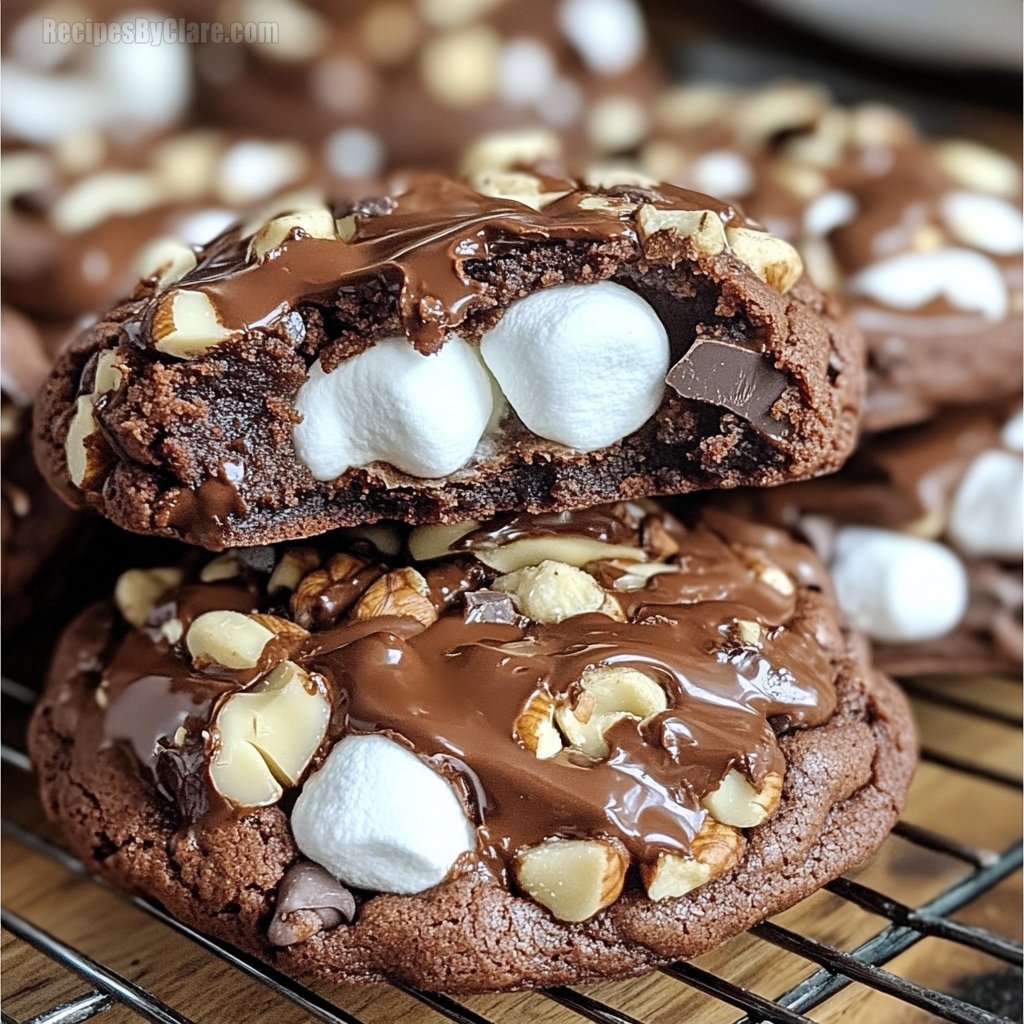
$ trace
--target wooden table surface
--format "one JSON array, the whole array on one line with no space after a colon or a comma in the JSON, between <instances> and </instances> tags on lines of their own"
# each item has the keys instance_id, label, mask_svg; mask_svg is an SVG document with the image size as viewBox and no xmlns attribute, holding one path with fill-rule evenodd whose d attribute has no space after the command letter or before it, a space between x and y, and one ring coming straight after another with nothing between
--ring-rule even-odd
<instances>
[{"instance_id":1,"label":"wooden table surface","mask_svg":"<svg viewBox=\"0 0 1024 1024\"><path fill-rule=\"evenodd\" d=\"M305 1011L155 920L124 899L7 837L2 850L2 904L149 990L196 1023L292 1024L313 1019ZM1021 790L924 759L914 781L903 820L978 847L999 851L1018 839L1021 831ZM1019 777L1022 757L1020 727L965 712L918 695L913 701L925 750ZM657 972L643 979L582 987L580 991L649 1024L685 1021L727 1024L741 1016L736 1009ZM990 956L939 938L925 938L889 964L887 969L917 983L955 994L970 994L973 984L986 979L1005 1000L1020 990L1019 974ZM926 902L971 871L967 865L892 835L875 858L848 876L912 907ZM81 980L5 931L3 943L3 1011L21 1022L89 990ZM773 998L814 972L814 965L750 935L741 935L695 961L700 968ZM796 932L849 951L881 930L887 922L829 893L821 892L772 920ZM919 1024L935 1017L856 982L808 1014L817 1022ZM435 1011L396 989L320 985L314 989L367 1024L443 1020ZM566 1024L584 1019L539 993L463 998L461 1003L495 1022L532 1021ZM1021 875L1019 871L955 915L956 919L1021 940ZM1015 680L977 677L918 680L917 687L1020 717L1021 685ZM57 834L41 818L30 777L4 766L5 816L55 840ZM140 1020L133 1011L114 1006L99 1018L108 1024Z\"/></svg>"}]
</instances>

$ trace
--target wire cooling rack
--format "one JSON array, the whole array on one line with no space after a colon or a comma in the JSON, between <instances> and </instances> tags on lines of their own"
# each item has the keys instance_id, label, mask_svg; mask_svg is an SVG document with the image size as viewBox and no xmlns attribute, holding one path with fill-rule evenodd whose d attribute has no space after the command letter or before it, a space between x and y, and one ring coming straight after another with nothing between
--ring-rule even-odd
<instances>
[{"instance_id":1,"label":"wire cooling rack","mask_svg":"<svg viewBox=\"0 0 1024 1024\"><path fill-rule=\"evenodd\" d=\"M847 912L881 919L882 925L846 948L772 921L752 928L738 956L773 964L790 954L800 959L803 979L774 998L695 963L677 963L661 970L662 978L679 986L688 1020L725 1019L741 1024L811 1024L807 1014L819 1008L830 1020L836 997L847 989L846 1011L879 993L893 998L862 1019L894 1022L943 1020L968 1024L1002 1024L1021 1020L1017 1011L992 1004L991 993L968 983L971 978L995 979L990 988L1003 996L1021 986L1022 946L1010 936L953 917L969 913L990 891L1014 878L1023 863L1020 840L997 852L959 839L962 828L934 829L903 820L882 849L902 844L892 863L909 862L914 854L945 864L938 876L952 880L914 907L854 878L840 878L824 888ZM973 687L908 683L923 733L922 769L907 811L925 802L959 784L968 788L965 813L982 822L1010 806L1014 833L1018 827L1021 780L1005 771L1005 763L1019 763L1019 753L995 765L983 755L993 748L1020 750L1021 715L1016 702L978 700ZM126 1020L142 1019L163 1024L250 1019L245 1009L232 1010L231 1016L186 1016L144 987L4 906L1 926L16 942L37 950L47 968L58 965L85 983L88 991L22 1019L2 1010L2 1024L78 1024L119 1007ZM363 1024L367 1020L332 1001L329 986L315 991L235 948L189 929L143 898L130 901L147 915L221 960L224 972L237 972L292 1003L300 1018L339 1024ZM954 995L884 968L924 940L953 944L955 962L973 965L968 975L945 983ZM538 993L545 1021L592 1021L601 1024L644 1024L653 1018L640 1019L585 992L561 986ZM24 724L36 694L26 686L4 679L5 725L18 735L2 749L4 780L24 793L31 767L24 751ZM402 1020L446 1020L468 1024L490 1024L494 1018L448 996L392 986L407 998ZM87 878L82 864L48 838L40 811L27 814L28 824L3 817L3 834L10 840L55 862L72 875ZM506 1020L531 1019L518 1003L512 1017L501 1011L501 1000L514 996L490 998L488 1013ZM974 742L932 747L932 735L947 737L951 732ZM676 1020L672 996L656 1015L657 1021ZM1014 921L1020 897L1010 894L1010 922ZM813 905L799 920L812 922L821 910ZM771 987L771 965L756 988ZM386 1000L389 990L380 988L372 999ZM863 920L848 933L864 936ZM614 1001L623 1003L621 985Z\"/></svg>"}]
</instances>

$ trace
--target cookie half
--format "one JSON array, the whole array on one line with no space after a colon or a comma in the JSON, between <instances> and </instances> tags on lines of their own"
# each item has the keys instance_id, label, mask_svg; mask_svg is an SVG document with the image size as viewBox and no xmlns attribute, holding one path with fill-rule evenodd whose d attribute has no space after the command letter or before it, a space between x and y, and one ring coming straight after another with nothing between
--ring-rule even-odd
<instances>
[{"instance_id":1,"label":"cookie half","mask_svg":"<svg viewBox=\"0 0 1024 1024\"><path fill-rule=\"evenodd\" d=\"M353 206L305 208L231 231L195 254L186 249L83 334L62 357L44 392L37 419L40 461L54 486L73 504L95 507L124 528L182 539L213 549L309 536L337 527L388 518L414 523L485 519L503 511L556 512L635 496L799 479L836 469L853 445L862 378L860 338L804 276L795 250L712 198L669 186L582 187L577 182L518 173L487 175L469 185L435 175L413 175L385 195Z\"/></svg>"},{"instance_id":2,"label":"cookie half","mask_svg":"<svg viewBox=\"0 0 1024 1024\"><path fill-rule=\"evenodd\" d=\"M489 991L631 976L705 950L799 900L873 853L898 817L916 760L913 723L900 692L865 663L838 627L828 579L812 551L780 532L714 512L686 527L652 506L626 504L555 516L518 516L494 524L336 535L317 547L238 550L187 566L125 574L111 603L95 606L68 629L31 728L30 743L45 806L89 868L118 886L156 898L181 920L251 951L287 971L347 981L392 981L449 992Z\"/></svg>"}]
</instances>

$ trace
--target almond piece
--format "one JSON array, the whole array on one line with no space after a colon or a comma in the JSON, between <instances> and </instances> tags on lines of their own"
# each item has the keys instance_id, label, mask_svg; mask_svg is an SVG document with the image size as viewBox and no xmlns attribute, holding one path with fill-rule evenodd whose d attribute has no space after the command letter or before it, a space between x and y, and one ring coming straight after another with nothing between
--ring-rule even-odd
<instances>
[{"instance_id":1,"label":"almond piece","mask_svg":"<svg viewBox=\"0 0 1024 1024\"><path fill-rule=\"evenodd\" d=\"M640 547L611 544L581 536L551 536L528 538L493 547L476 547L470 553L490 568L506 574L530 566L536 566L545 561L555 561L582 568L592 562L621 558L638 561L647 561L647 556Z\"/></svg>"},{"instance_id":2,"label":"almond piece","mask_svg":"<svg viewBox=\"0 0 1024 1024\"><path fill-rule=\"evenodd\" d=\"M211 300L204 292L180 290L168 293L161 301L154 316L151 333L156 349L165 354L185 359L201 356L218 345L237 336L238 332L231 331L224 327Z\"/></svg>"},{"instance_id":3,"label":"almond piece","mask_svg":"<svg viewBox=\"0 0 1024 1024\"><path fill-rule=\"evenodd\" d=\"M760 792L739 772L732 768L727 774L717 789L702 800L702 805L717 822L738 828L757 827L774 814L781 800L783 780L777 773L770 773L765 777Z\"/></svg>"},{"instance_id":4,"label":"almond piece","mask_svg":"<svg viewBox=\"0 0 1024 1024\"><path fill-rule=\"evenodd\" d=\"M557 919L569 922L585 921L615 901L621 892L629 862L628 855L618 847L602 840L574 840L554 838L520 852L516 858L516 875L518 883L527 894L551 912Z\"/></svg>"},{"instance_id":5,"label":"almond piece","mask_svg":"<svg viewBox=\"0 0 1024 1024\"><path fill-rule=\"evenodd\" d=\"M730 247L734 255L748 266L763 281L783 295L790 290L803 273L803 263L797 250L787 242L765 232L744 228L728 228L725 232Z\"/></svg>"},{"instance_id":6,"label":"almond piece","mask_svg":"<svg viewBox=\"0 0 1024 1024\"><path fill-rule=\"evenodd\" d=\"M183 572L179 569L170 567L147 569L130 569L120 575L114 587L114 600L123 617L134 627L138 629L143 627L149 614L167 593L179 585L183 579Z\"/></svg>"},{"instance_id":7,"label":"almond piece","mask_svg":"<svg viewBox=\"0 0 1024 1024\"><path fill-rule=\"evenodd\" d=\"M657 900L682 896L724 873L738 863L742 855L744 843L742 834L734 829L716 822L709 817L691 844L691 857L662 853L655 864L641 864L641 876L650 899Z\"/></svg>"},{"instance_id":8,"label":"almond piece","mask_svg":"<svg viewBox=\"0 0 1024 1024\"><path fill-rule=\"evenodd\" d=\"M221 795L239 806L265 806L276 802L283 793L283 787L296 785L325 736L331 713L330 702L302 668L286 660L251 690L229 696L217 711L213 731L216 742L215 754L210 765L210 780Z\"/></svg>"},{"instance_id":9,"label":"almond piece","mask_svg":"<svg viewBox=\"0 0 1024 1024\"><path fill-rule=\"evenodd\" d=\"M547 759L553 757L563 749L561 737L553 722L555 703L549 694L539 691L532 695L525 708L515 722L514 734L528 750L534 751L538 759Z\"/></svg>"},{"instance_id":10,"label":"almond piece","mask_svg":"<svg viewBox=\"0 0 1024 1024\"><path fill-rule=\"evenodd\" d=\"M251 617L236 611L214 610L200 615L191 624L186 637L186 645L196 668L214 664L230 669L251 669L258 665L266 644L275 637L273 633Z\"/></svg>"},{"instance_id":11,"label":"almond piece","mask_svg":"<svg viewBox=\"0 0 1024 1024\"><path fill-rule=\"evenodd\" d=\"M305 209L274 218L262 226L250 240L246 255L246 261L262 264L280 250L287 241L307 237L326 240L339 240L339 234L333 213L325 206Z\"/></svg>"},{"instance_id":12,"label":"almond piece","mask_svg":"<svg viewBox=\"0 0 1024 1024\"><path fill-rule=\"evenodd\" d=\"M710 256L723 252L727 247L726 231L719 215L712 210L663 210L651 205L645 205L640 208L637 218L640 237L643 242L660 231L665 231L680 239L689 239L698 253Z\"/></svg>"},{"instance_id":13,"label":"almond piece","mask_svg":"<svg viewBox=\"0 0 1024 1024\"><path fill-rule=\"evenodd\" d=\"M454 554L450 549L451 545L464 536L478 529L480 524L473 519L457 523L420 525L414 528L409 535L407 543L410 555L416 561L428 561Z\"/></svg>"},{"instance_id":14,"label":"almond piece","mask_svg":"<svg viewBox=\"0 0 1024 1024\"><path fill-rule=\"evenodd\" d=\"M510 595L519 612L540 623L557 623L580 614L598 612L603 608L607 595L593 577L580 569L564 563L547 560L536 566L526 567L497 578L492 585L493 589Z\"/></svg>"},{"instance_id":15,"label":"almond piece","mask_svg":"<svg viewBox=\"0 0 1024 1024\"><path fill-rule=\"evenodd\" d=\"M272 596L284 590L290 591L295 590L302 578L320 566L322 557L313 548L291 548L286 551L274 569L268 582L268 594Z\"/></svg>"}]
</instances>

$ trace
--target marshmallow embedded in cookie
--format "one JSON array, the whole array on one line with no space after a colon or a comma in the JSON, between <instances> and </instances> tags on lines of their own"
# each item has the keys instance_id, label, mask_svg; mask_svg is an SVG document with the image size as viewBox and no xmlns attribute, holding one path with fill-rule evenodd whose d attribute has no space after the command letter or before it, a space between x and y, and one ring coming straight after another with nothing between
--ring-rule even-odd
<instances>
[{"instance_id":1,"label":"marshmallow embedded in cookie","mask_svg":"<svg viewBox=\"0 0 1024 1024\"><path fill-rule=\"evenodd\" d=\"M310 368L308 381L300 390L294 405L303 419L293 430L296 452L318 480L335 479L351 467L383 461L412 476L435 479L453 472L468 462L485 431L494 409L493 386L476 350L454 335L435 355L421 355L403 338L386 338L325 374L319 361Z\"/></svg>"},{"instance_id":2,"label":"marshmallow embedded in cookie","mask_svg":"<svg viewBox=\"0 0 1024 1024\"><path fill-rule=\"evenodd\" d=\"M664 390L664 379L669 367L669 344L666 329L650 305L633 291L609 281L590 285L567 285L539 291L513 304L481 341L481 355L517 414L533 433L584 452L611 445L643 425L658 409Z\"/></svg>"},{"instance_id":3,"label":"marshmallow embedded in cookie","mask_svg":"<svg viewBox=\"0 0 1024 1024\"><path fill-rule=\"evenodd\" d=\"M416 893L442 882L460 855L476 849L476 834L452 788L410 751L382 735L350 735L335 745L322 767L307 780L292 812L291 825L296 842L303 853L349 885L393 893Z\"/></svg>"},{"instance_id":4,"label":"marshmallow embedded in cookie","mask_svg":"<svg viewBox=\"0 0 1024 1024\"><path fill-rule=\"evenodd\" d=\"M853 618L855 624L873 639L892 642L921 640L942 636L958 624L966 610L968 591L967 576L962 564L955 554L941 544L893 531L868 527L850 526L837 530L831 571L840 607Z\"/></svg>"}]
</instances>

